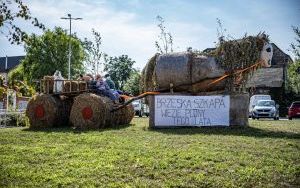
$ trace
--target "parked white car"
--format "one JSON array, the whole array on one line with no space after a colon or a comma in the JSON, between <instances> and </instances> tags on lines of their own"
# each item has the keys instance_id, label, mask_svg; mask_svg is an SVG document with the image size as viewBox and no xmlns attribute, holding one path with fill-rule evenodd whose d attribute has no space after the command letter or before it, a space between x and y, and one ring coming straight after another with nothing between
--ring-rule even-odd
<instances>
[{"instance_id":1,"label":"parked white car","mask_svg":"<svg viewBox=\"0 0 300 188\"><path fill-rule=\"evenodd\" d=\"M255 105L256 105L259 100L271 100L271 96L269 95L254 95L250 98L249 109L249 117L253 116L252 115L253 109Z\"/></svg>"},{"instance_id":2,"label":"parked white car","mask_svg":"<svg viewBox=\"0 0 300 188\"><path fill-rule=\"evenodd\" d=\"M273 100L259 100L255 106L254 107L252 111L252 119L267 118L273 118L274 120L278 120L279 118L279 109L278 111L279 105L276 105L275 101Z\"/></svg>"},{"instance_id":3,"label":"parked white car","mask_svg":"<svg viewBox=\"0 0 300 188\"><path fill-rule=\"evenodd\" d=\"M137 100L132 102L135 112L135 115L138 115L140 117L144 116L144 115L148 117L149 115L149 109L148 105L143 103L142 100Z\"/></svg>"}]
</instances>

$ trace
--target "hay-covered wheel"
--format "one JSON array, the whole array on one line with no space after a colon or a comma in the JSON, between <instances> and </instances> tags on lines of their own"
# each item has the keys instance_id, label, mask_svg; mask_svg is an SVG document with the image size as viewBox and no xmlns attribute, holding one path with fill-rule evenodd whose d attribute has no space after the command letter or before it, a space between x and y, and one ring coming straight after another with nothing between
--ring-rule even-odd
<instances>
[{"instance_id":1,"label":"hay-covered wheel","mask_svg":"<svg viewBox=\"0 0 300 188\"><path fill-rule=\"evenodd\" d=\"M73 105L71 111L70 116L70 120L74 127L78 127L82 129L91 129L109 127L114 127L125 124L129 124L132 119L134 115L134 110L132 105L129 105L115 112L111 112L114 106L113 102L108 98L89 93L85 93L75 97Z\"/></svg>"},{"instance_id":2,"label":"hay-covered wheel","mask_svg":"<svg viewBox=\"0 0 300 188\"><path fill-rule=\"evenodd\" d=\"M70 100L64 99L63 99L46 94L39 94L41 95L36 95L30 99L27 106L26 113L27 117L29 118L30 128L44 128L58 126L62 126L68 124L68 118L70 110L70 106L72 105Z\"/></svg>"},{"instance_id":3,"label":"hay-covered wheel","mask_svg":"<svg viewBox=\"0 0 300 188\"><path fill-rule=\"evenodd\" d=\"M106 102L102 99L105 97L101 97L97 95L89 93L83 93L85 94L81 94L74 98L74 102L71 110L70 117L71 124L76 127L78 127L84 129L95 128L104 127L105 125L105 118L108 108Z\"/></svg>"},{"instance_id":4,"label":"hay-covered wheel","mask_svg":"<svg viewBox=\"0 0 300 188\"><path fill-rule=\"evenodd\" d=\"M135 113L134 110L133 106L134 105L130 104L121 109L120 110L122 114L122 118L119 123L121 124L119 125L125 125L130 123L133 118Z\"/></svg>"},{"instance_id":5,"label":"hay-covered wheel","mask_svg":"<svg viewBox=\"0 0 300 188\"><path fill-rule=\"evenodd\" d=\"M113 107L115 106L110 99L109 99L105 97L103 99L107 105L108 109L106 115L105 127L116 127L116 126L129 124L132 119L133 119L134 115L134 109L132 105L133 104L130 104L116 111L114 111L112 112Z\"/></svg>"}]
</instances>

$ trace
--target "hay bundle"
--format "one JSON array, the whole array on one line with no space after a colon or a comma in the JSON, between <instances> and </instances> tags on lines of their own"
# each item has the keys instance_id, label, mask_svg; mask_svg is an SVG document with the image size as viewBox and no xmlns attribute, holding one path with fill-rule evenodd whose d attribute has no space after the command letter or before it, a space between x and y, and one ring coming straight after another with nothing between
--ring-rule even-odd
<instances>
[{"instance_id":1,"label":"hay bundle","mask_svg":"<svg viewBox=\"0 0 300 188\"><path fill-rule=\"evenodd\" d=\"M105 125L105 117L107 113L108 108L108 104L103 101L102 97L99 96L94 94L88 93L83 93L85 94L81 94L74 98L74 102L71 111L70 116L70 120L73 126L78 127L84 129L95 128L104 127Z\"/></svg>"},{"instance_id":2,"label":"hay bundle","mask_svg":"<svg viewBox=\"0 0 300 188\"><path fill-rule=\"evenodd\" d=\"M156 89L155 74L154 74L156 63L157 58L159 55L160 54L155 54L148 62L144 68L142 72L140 83L141 93L148 91L154 91Z\"/></svg>"},{"instance_id":3,"label":"hay bundle","mask_svg":"<svg viewBox=\"0 0 300 188\"><path fill-rule=\"evenodd\" d=\"M130 104L126 106L125 107L113 112L110 112L111 113L107 114L106 123L106 127L115 127L119 125L125 125L130 123L134 116L134 110L132 104ZM112 105L109 106L110 110L111 111L113 107L113 105Z\"/></svg>"},{"instance_id":4,"label":"hay bundle","mask_svg":"<svg viewBox=\"0 0 300 188\"><path fill-rule=\"evenodd\" d=\"M140 81L140 93L143 93L148 91L152 91L156 90L158 86L157 86L156 82L155 69L157 58L160 54L157 53L151 58L150 59L142 71ZM146 104L150 103L149 102L148 98L146 98L145 101Z\"/></svg>"},{"instance_id":5,"label":"hay bundle","mask_svg":"<svg viewBox=\"0 0 300 188\"><path fill-rule=\"evenodd\" d=\"M134 117L135 113L134 108L132 104L127 105L126 107L124 107L123 111L124 115L122 119L121 120L120 124L123 125L129 124Z\"/></svg>"},{"instance_id":6,"label":"hay bundle","mask_svg":"<svg viewBox=\"0 0 300 188\"><path fill-rule=\"evenodd\" d=\"M66 92L71 92L78 91L78 83L75 81L65 81L64 83L64 87L63 91Z\"/></svg>"},{"instance_id":7,"label":"hay bundle","mask_svg":"<svg viewBox=\"0 0 300 188\"><path fill-rule=\"evenodd\" d=\"M85 81L79 81L78 83L79 91L85 91L87 88L87 82Z\"/></svg>"},{"instance_id":8,"label":"hay bundle","mask_svg":"<svg viewBox=\"0 0 300 188\"><path fill-rule=\"evenodd\" d=\"M87 83L83 81L65 81L64 84L64 90L62 91L67 92L71 92L82 91L86 90L86 85Z\"/></svg>"},{"instance_id":9,"label":"hay bundle","mask_svg":"<svg viewBox=\"0 0 300 188\"><path fill-rule=\"evenodd\" d=\"M257 36L246 36L241 39L237 40L232 40L221 42L216 50L210 54L215 57L219 65L227 72L232 73L233 70L240 70L249 67L257 62L260 58L261 52L265 43L269 41L268 36L261 37L260 34ZM232 92L234 86L235 80L238 80L238 75L235 75L226 80L226 88ZM241 82L244 86L249 76L247 74L252 74L253 70L246 72L242 78Z\"/></svg>"},{"instance_id":10,"label":"hay bundle","mask_svg":"<svg viewBox=\"0 0 300 188\"><path fill-rule=\"evenodd\" d=\"M133 109L132 105L120 110L113 112L111 112L114 106L113 102L108 98L89 93L85 93L78 96L74 99L74 102L72 107L70 116L70 120L74 127L78 127L82 129L93 129L109 127L113 127L124 124L128 124L132 120L133 116Z\"/></svg>"},{"instance_id":11,"label":"hay bundle","mask_svg":"<svg viewBox=\"0 0 300 188\"><path fill-rule=\"evenodd\" d=\"M47 93L49 94L53 93L54 81L54 77L52 76L44 76L42 83L43 90L41 90L45 92L43 93Z\"/></svg>"},{"instance_id":12,"label":"hay bundle","mask_svg":"<svg viewBox=\"0 0 300 188\"><path fill-rule=\"evenodd\" d=\"M174 91L185 91L196 92L226 89L232 91L234 86L245 83L248 78L248 74L252 73L255 69L243 73L242 77L238 74L226 78L226 82L221 83L216 87L207 86L209 82L224 75L226 73L232 74L236 70L244 69L258 62L264 45L268 41L267 37L263 37L259 35L257 36L245 36L244 38L237 40L222 41L216 49L208 53L189 52L181 53L175 53L158 55L158 54L151 58L143 70L141 78L141 84L142 92L148 91L152 91L156 89L161 90L166 90L170 89L170 84L172 83Z\"/></svg>"},{"instance_id":13,"label":"hay bundle","mask_svg":"<svg viewBox=\"0 0 300 188\"><path fill-rule=\"evenodd\" d=\"M26 114L29 119L30 124L30 128L44 128L58 126L68 125L69 115L70 110L72 105L72 100L67 98L54 97L50 95L44 94L39 94L41 95L36 95L29 100L26 111Z\"/></svg>"},{"instance_id":14,"label":"hay bundle","mask_svg":"<svg viewBox=\"0 0 300 188\"><path fill-rule=\"evenodd\" d=\"M111 112L114 107L116 107L116 104L113 104L113 103L109 98L105 97L101 97L102 99L107 105L108 110L105 112L107 112L105 118L105 126L103 127L116 127L116 126L129 124L132 119L133 119L134 115L134 110L132 104L130 104L119 110Z\"/></svg>"}]
</instances>

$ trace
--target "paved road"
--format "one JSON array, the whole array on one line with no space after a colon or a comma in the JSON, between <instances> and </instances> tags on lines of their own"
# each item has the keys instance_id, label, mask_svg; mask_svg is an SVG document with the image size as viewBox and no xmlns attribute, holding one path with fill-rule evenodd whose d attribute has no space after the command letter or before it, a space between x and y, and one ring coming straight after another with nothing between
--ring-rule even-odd
<instances>
[{"instance_id":1,"label":"paved road","mask_svg":"<svg viewBox=\"0 0 300 188\"><path fill-rule=\"evenodd\" d=\"M284 117L280 117L279 120L282 121L291 121L287 119L289 118ZM260 120L259 118L259 122L261 120L273 120L271 119L266 118L262 118ZM292 121L300 121L300 118L295 119L291 120ZM251 119L253 118L249 118L249 120Z\"/></svg>"}]
</instances>

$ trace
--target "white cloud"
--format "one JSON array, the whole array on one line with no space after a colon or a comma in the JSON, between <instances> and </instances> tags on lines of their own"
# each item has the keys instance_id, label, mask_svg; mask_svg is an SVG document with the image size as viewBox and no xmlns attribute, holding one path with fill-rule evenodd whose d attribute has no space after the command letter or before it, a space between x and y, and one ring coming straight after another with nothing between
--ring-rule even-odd
<instances>
[{"instance_id":1,"label":"white cloud","mask_svg":"<svg viewBox=\"0 0 300 188\"><path fill-rule=\"evenodd\" d=\"M93 28L100 32L103 38L103 51L112 56L116 56L126 54L137 62L136 67L143 68L147 61L155 52L154 42L157 38L159 31L156 25L156 21L154 18L152 23L139 23L137 20L140 15L130 12L117 10L109 6L106 1L98 1L88 3L80 0L74 1L63 0L59 1L46 0L46 1L30 0L24 2L29 5L32 14L48 27L51 28L58 26L68 29L68 23L66 20L62 20L59 18L65 16L69 13L76 17L82 17L83 20L72 22L72 31L77 33L79 37L84 38L86 37L91 39L91 30ZM174 36L174 42L175 50L184 50L189 46L202 47L201 40L206 40L203 34L204 33L208 34L208 29L199 24L176 22L168 24L168 28ZM141 2L137 0L133 0L127 3L133 6L138 6ZM31 32L38 32L34 28L25 26ZM180 46L180 48L175 47Z\"/></svg>"},{"instance_id":2,"label":"white cloud","mask_svg":"<svg viewBox=\"0 0 300 188\"><path fill-rule=\"evenodd\" d=\"M73 22L72 31L77 33L79 37L86 38L84 37L91 38L91 30L93 28L100 32L103 38L103 50L111 56L115 56L124 54L128 54L132 59L137 61L136 66L142 68L145 64L148 58L155 53L154 44L154 40L156 36L156 29L154 24L140 24L136 22L136 14L123 11L117 11L110 8L103 2L94 4L89 4L78 1L71 1L63 0L58 3L51 1L30 1L30 7L33 14L49 27L60 26L64 28L68 28L68 22L65 20L60 20L60 18L70 12L74 17L82 17L84 20Z\"/></svg>"},{"instance_id":3,"label":"white cloud","mask_svg":"<svg viewBox=\"0 0 300 188\"><path fill-rule=\"evenodd\" d=\"M137 62L136 67L143 68L147 61L155 52L154 42L157 38L159 31L156 25L155 15L149 15L135 11L130 11L127 9L114 6L110 3L113 1L103 0L91 1L77 0L70 1L68 0L47 0L43 1L37 0L24 0L29 7L33 15L48 27L52 29L53 27L58 26L68 29L69 23L65 20L59 18L65 16L69 13L76 17L82 17L83 20L73 22L72 31L77 33L80 38L91 38L91 30L93 28L100 32L103 38L103 51L107 53L111 56L116 56L126 54ZM263 24L257 24L252 16L248 16L232 17L236 15L226 12L220 7L216 7L208 6L196 8L201 13L190 12L191 20L184 18L187 12L183 12L177 14L177 12L170 12L166 13L169 19L166 18L166 24L167 28L172 34L174 38L174 46L175 50L180 51L186 50L186 46L201 50L207 47L212 47L216 38L216 29L215 18L220 17L224 22L229 33L237 37L241 36L244 32L249 31L254 34L260 30L257 28ZM17 55L24 54L23 48L10 45L3 36L0 36L0 55ZM176 6L184 7L184 11L191 10L188 8L195 8L194 4L181 1L175 1ZM139 0L131 0L124 3L135 9L141 8L143 2ZM41 31L33 28L29 23L23 23L23 27L29 32L34 32L41 33ZM164 8L169 7L169 4L162 7L155 7L154 12L160 12L164 13ZM291 39L294 36L290 33L289 35ZM275 32L279 29L271 28ZM283 44L288 42L281 40ZM153 16L153 21L149 20ZM140 19L146 17L148 19Z\"/></svg>"}]
</instances>

